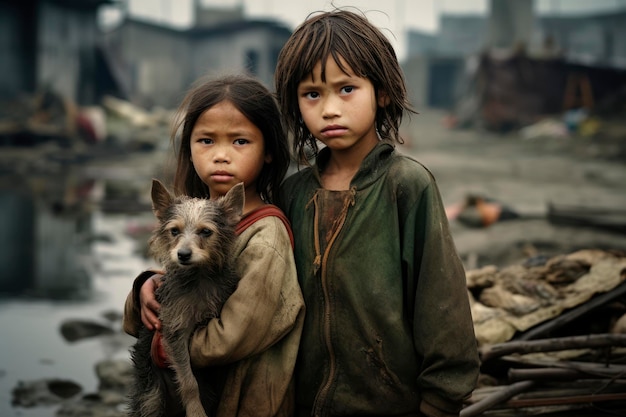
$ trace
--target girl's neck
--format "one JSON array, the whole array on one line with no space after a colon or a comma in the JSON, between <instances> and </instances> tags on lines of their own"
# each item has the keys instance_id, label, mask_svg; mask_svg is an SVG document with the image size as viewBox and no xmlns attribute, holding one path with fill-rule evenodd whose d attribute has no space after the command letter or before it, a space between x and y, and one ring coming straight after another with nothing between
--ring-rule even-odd
<instances>
[{"instance_id":1,"label":"girl's neck","mask_svg":"<svg viewBox=\"0 0 626 417\"><path fill-rule=\"evenodd\" d=\"M251 193L246 192L243 213L244 215L249 213L254 210L264 205L266 203L262 199L259 194L255 192Z\"/></svg>"}]
</instances>

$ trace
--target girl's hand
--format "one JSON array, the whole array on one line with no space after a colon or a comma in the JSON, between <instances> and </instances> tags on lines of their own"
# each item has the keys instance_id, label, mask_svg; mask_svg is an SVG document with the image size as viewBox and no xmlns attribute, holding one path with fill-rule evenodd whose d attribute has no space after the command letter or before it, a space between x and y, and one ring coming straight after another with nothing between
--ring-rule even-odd
<instances>
[{"instance_id":1,"label":"girl's hand","mask_svg":"<svg viewBox=\"0 0 626 417\"><path fill-rule=\"evenodd\" d=\"M161 326L161 323L158 317L158 313L160 306L155 297L155 292L161 283L162 274L155 274L145 281L143 285L141 286L139 296L141 316L142 323L150 330L160 330Z\"/></svg>"}]
</instances>

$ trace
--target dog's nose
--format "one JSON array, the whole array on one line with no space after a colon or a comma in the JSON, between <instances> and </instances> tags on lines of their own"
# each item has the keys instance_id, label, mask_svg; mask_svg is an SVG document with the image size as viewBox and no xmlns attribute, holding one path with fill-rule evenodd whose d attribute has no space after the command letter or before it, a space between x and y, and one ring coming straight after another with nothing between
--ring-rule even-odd
<instances>
[{"instance_id":1,"label":"dog's nose","mask_svg":"<svg viewBox=\"0 0 626 417\"><path fill-rule=\"evenodd\" d=\"M192 253L193 252L189 249L180 249L177 254L179 261L184 262L186 262L190 260Z\"/></svg>"}]
</instances>

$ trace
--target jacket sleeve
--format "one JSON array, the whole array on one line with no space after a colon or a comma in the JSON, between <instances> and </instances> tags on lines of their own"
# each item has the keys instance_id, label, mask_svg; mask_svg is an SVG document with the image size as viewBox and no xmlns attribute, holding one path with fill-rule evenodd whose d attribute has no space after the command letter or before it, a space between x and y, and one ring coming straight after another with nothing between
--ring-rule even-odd
<instances>
[{"instance_id":1,"label":"jacket sleeve","mask_svg":"<svg viewBox=\"0 0 626 417\"><path fill-rule=\"evenodd\" d=\"M190 350L192 365L201 367L229 363L249 357L265 350L281 339L295 326L299 316L304 309L304 305L298 284L292 250L287 231L283 233L274 233L275 237L270 239L250 237L237 259L237 269L241 276L238 287L223 306L220 318L213 319L204 327L197 330L192 338ZM246 240L246 233L257 225L259 221L239 237ZM257 230L250 233L263 234ZM281 222L276 217L272 222Z\"/></svg>"},{"instance_id":2,"label":"jacket sleeve","mask_svg":"<svg viewBox=\"0 0 626 417\"><path fill-rule=\"evenodd\" d=\"M405 242L413 248L411 269L415 285L414 320L414 342L419 355L423 357L423 368L418 381L422 389L421 412L429 416L457 416L463 406L463 400L470 396L477 381L479 370L479 359L470 308L464 269L455 247L436 182L432 180L423 190L408 220L414 230L413 243Z\"/></svg>"},{"instance_id":3,"label":"jacket sleeve","mask_svg":"<svg viewBox=\"0 0 626 417\"><path fill-rule=\"evenodd\" d=\"M141 319L139 296L141 287L153 274L163 273L163 271L151 270L147 270L138 275L133 282L133 286L127 297L124 308L122 324L124 332L132 336L136 337L142 324Z\"/></svg>"}]
</instances>

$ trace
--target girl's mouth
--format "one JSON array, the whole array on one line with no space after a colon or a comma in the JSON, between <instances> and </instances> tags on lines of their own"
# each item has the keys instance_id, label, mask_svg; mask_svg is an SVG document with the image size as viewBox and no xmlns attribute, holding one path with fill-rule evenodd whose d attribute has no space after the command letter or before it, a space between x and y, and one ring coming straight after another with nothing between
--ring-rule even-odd
<instances>
[{"instance_id":1,"label":"girl's mouth","mask_svg":"<svg viewBox=\"0 0 626 417\"><path fill-rule=\"evenodd\" d=\"M219 183L222 183L231 181L234 176L231 174L226 172L220 171L212 174L211 175L212 180Z\"/></svg>"}]
</instances>

